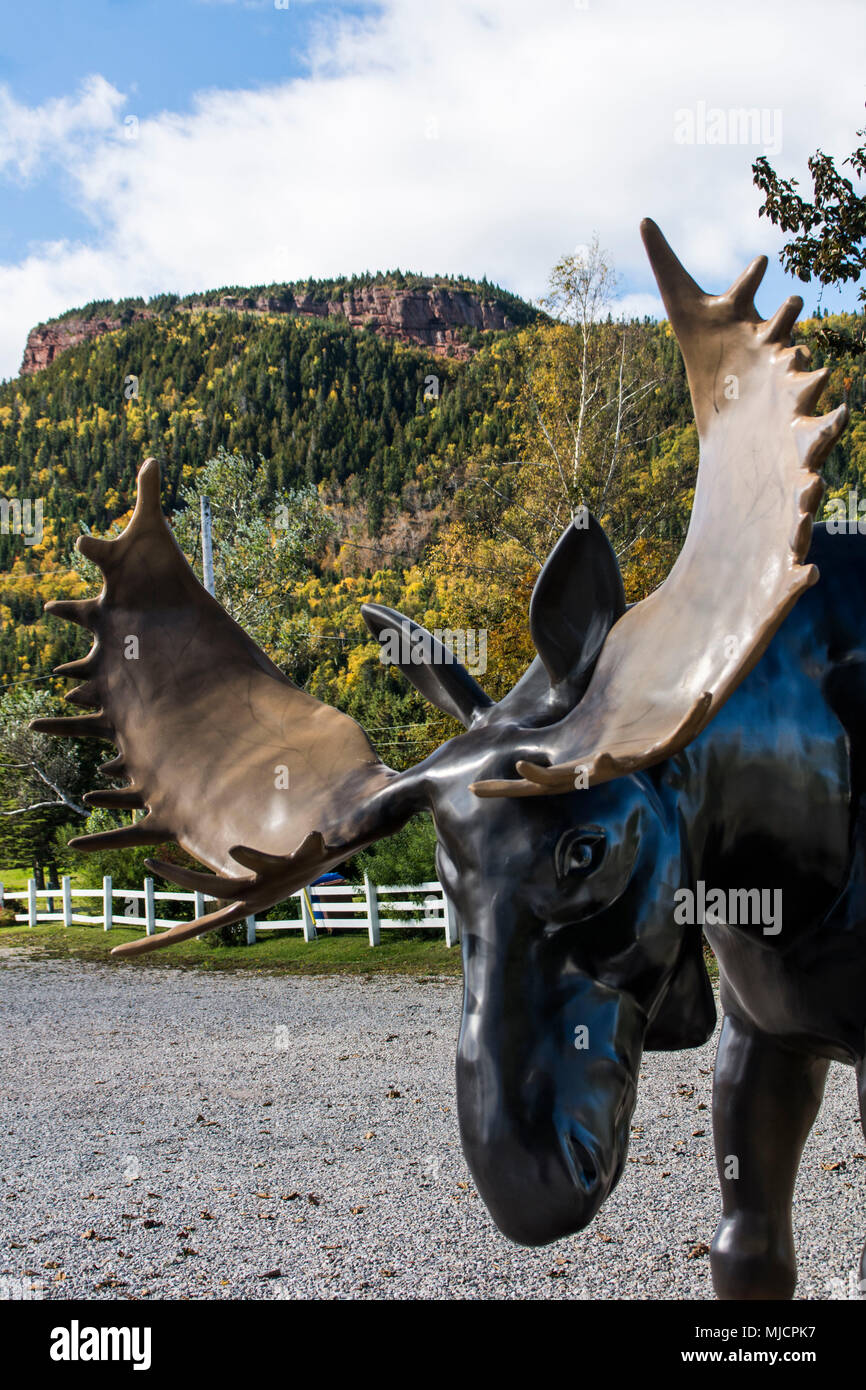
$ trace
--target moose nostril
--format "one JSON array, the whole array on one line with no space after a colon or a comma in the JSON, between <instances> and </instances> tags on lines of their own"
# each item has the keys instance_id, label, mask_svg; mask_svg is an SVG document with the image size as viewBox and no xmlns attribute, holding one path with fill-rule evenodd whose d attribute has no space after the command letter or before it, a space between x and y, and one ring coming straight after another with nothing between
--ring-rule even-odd
<instances>
[{"instance_id":1,"label":"moose nostril","mask_svg":"<svg viewBox=\"0 0 866 1390\"><path fill-rule=\"evenodd\" d=\"M589 1148L571 1132L567 1132L563 1137L563 1145L569 1162L572 1178L576 1184L588 1192L596 1186L599 1178L598 1166Z\"/></svg>"}]
</instances>

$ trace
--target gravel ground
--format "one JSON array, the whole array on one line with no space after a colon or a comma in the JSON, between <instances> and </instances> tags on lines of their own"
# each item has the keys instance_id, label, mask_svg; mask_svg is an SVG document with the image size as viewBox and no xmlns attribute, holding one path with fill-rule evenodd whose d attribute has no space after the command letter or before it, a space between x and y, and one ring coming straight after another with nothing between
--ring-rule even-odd
<instances>
[{"instance_id":1,"label":"gravel ground","mask_svg":"<svg viewBox=\"0 0 866 1390\"><path fill-rule=\"evenodd\" d=\"M30 1285L49 1298L711 1298L707 1252L718 1212L709 1109L714 1048L645 1057L630 1160L619 1187L589 1230L544 1249L522 1250L498 1234L473 1187L459 1146L452 1075L461 990L456 980L258 977L38 960L4 951L0 971L0 1053L2 1057L2 1183L0 1187L0 1295L19 1297ZM852 1070L834 1065L825 1101L802 1164L795 1205L801 1297L844 1297L866 1228L866 1167Z\"/></svg>"}]
</instances>

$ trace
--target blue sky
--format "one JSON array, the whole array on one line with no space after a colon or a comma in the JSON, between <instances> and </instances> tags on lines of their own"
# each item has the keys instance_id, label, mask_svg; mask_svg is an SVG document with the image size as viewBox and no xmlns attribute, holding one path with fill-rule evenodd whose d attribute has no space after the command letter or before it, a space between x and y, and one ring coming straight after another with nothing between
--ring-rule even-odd
<instances>
[{"instance_id":1,"label":"blue sky","mask_svg":"<svg viewBox=\"0 0 866 1390\"><path fill-rule=\"evenodd\" d=\"M272 2L245 5L224 0L86 0L81 4L61 6L54 0L27 0L27 4L8 8L0 37L0 83L7 85L18 101L32 108L77 88L95 72L129 96L128 110L143 119L165 111L190 112L194 92L206 89L254 89L287 81L307 73L306 55L316 28L326 24L330 13L357 14L375 11L375 6L290 3L287 10L277 10ZM89 220L66 195L67 190L53 177L33 181L5 180L3 187L0 257L15 256L35 240L87 235Z\"/></svg>"},{"instance_id":2,"label":"blue sky","mask_svg":"<svg viewBox=\"0 0 866 1390\"><path fill-rule=\"evenodd\" d=\"M860 0L826 0L818 17L807 0L728 0L724 6L697 6L687 0L451 0L383 0L376 5L260 0L90 0L74 6L32 0L6 12L0 44L0 377L16 373L29 325L89 299L389 268L485 275L529 297L539 296L555 258L598 235L622 274L618 304L625 313L659 311L636 231L641 215L654 215L699 280L717 291L759 250L774 257L758 306L766 314L790 290L774 258L781 238L759 218L749 165L765 149L781 172L804 174L806 155L818 145L841 157L864 122L864 33ZM828 307L855 303L851 291L823 296ZM737 125L739 111L756 112L755 124ZM804 288L807 310L817 301L817 290Z\"/></svg>"}]
</instances>

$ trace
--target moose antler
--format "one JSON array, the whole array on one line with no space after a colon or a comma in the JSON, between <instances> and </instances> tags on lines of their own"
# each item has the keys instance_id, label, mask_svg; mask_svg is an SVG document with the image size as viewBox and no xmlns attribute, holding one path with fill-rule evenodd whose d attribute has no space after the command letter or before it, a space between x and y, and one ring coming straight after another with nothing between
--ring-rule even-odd
<instances>
[{"instance_id":1,"label":"moose antler","mask_svg":"<svg viewBox=\"0 0 866 1390\"><path fill-rule=\"evenodd\" d=\"M114 954L130 955L156 949L266 910L373 840L398 828L411 814L405 779L382 764L358 724L293 685L201 586L178 547L160 508L160 476L156 460L148 459L139 472L137 505L129 525L115 541L80 536L77 548L100 567L105 583L98 599L49 602L47 611L91 629L97 640L87 657L58 667L55 673L85 678L66 698L99 712L72 718L43 718L32 727L51 734L102 738L117 745L120 755L102 767L104 774L129 777L129 786L90 793L84 799L93 806L147 810L143 819L104 833L77 837L71 845L94 849L175 842L215 872L213 876L150 860L148 865L173 882L232 901L194 922L114 948Z\"/></svg>"},{"instance_id":2,"label":"moose antler","mask_svg":"<svg viewBox=\"0 0 866 1390\"><path fill-rule=\"evenodd\" d=\"M655 224L647 218L640 228L668 315L683 352L700 442L700 462L690 525L683 548L666 580L653 594L624 613L610 629L583 699L549 734L564 759L548 767L524 761L515 764L520 780L488 780L473 785L479 796L548 794L597 783L649 766L684 748L709 722L760 657L800 594L819 578L815 565L804 565L823 484L817 471L848 420L845 404L825 416L809 418L829 377L829 369L806 371L807 349L789 346L791 330L803 303L794 295L767 322L760 319L752 300L768 262L759 256L722 296L706 295L683 268Z\"/></svg>"}]
</instances>

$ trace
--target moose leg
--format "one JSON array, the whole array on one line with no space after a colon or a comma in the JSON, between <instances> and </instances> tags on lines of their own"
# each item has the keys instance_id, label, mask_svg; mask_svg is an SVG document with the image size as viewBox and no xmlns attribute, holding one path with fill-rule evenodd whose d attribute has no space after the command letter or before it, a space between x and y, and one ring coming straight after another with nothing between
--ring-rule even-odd
<instances>
[{"instance_id":1,"label":"moose leg","mask_svg":"<svg viewBox=\"0 0 866 1390\"><path fill-rule=\"evenodd\" d=\"M710 1251L714 1289L720 1299L789 1299L796 1284L796 1265L791 1222L792 1195L803 1147L820 1106L829 1065L826 1060L788 1050L774 1039L731 1015L725 1016L715 1069L713 1104L714 1140L722 1193L722 1216Z\"/></svg>"}]
</instances>

